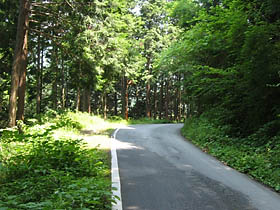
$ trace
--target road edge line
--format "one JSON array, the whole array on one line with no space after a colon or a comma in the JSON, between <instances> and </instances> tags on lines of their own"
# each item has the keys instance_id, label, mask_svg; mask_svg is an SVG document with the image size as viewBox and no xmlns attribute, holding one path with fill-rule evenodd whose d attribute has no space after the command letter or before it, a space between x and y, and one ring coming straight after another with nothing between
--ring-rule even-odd
<instances>
[{"instance_id":1,"label":"road edge line","mask_svg":"<svg viewBox=\"0 0 280 210\"><path fill-rule=\"evenodd\" d=\"M116 136L120 128L117 128L114 132L111 138L111 175L112 185L112 189L115 188L118 190L112 190L113 196L117 196L121 199L119 200L117 199L115 204L112 205L112 210L120 210L124 209L122 207L121 188L119 172L118 161L116 149Z\"/></svg>"}]
</instances>

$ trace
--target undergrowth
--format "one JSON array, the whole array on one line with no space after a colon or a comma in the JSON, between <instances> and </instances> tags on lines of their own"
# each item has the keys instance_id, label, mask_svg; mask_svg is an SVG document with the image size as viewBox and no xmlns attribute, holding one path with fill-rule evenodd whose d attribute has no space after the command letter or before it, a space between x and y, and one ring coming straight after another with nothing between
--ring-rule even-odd
<instances>
[{"instance_id":1,"label":"undergrowth","mask_svg":"<svg viewBox=\"0 0 280 210\"><path fill-rule=\"evenodd\" d=\"M111 209L111 205L114 200L111 193L110 170L107 152L94 148L89 148L84 141L80 138L78 134L81 129L96 129L100 131L101 127L98 127L103 120L86 114L69 112L59 113L50 110L47 114L41 116L37 119L32 119L27 122L28 125L19 122L20 131L17 129L5 129L1 131L0 154L0 210L10 209L8 210L26 209L46 210L61 209ZM76 134L71 137L68 133Z\"/></svg>"},{"instance_id":2,"label":"undergrowth","mask_svg":"<svg viewBox=\"0 0 280 210\"><path fill-rule=\"evenodd\" d=\"M193 118L186 121L182 131L183 135L205 151L216 157L225 164L238 170L243 173L247 174L255 179L279 192L280 190L280 136L276 134L272 136L270 130L275 125L268 124L259 129L257 132L245 138L236 138L230 137L226 134L229 129L227 126L217 126L212 123L205 117L201 117L199 118Z\"/></svg>"},{"instance_id":3,"label":"undergrowth","mask_svg":"<svg viewBox=\"0 0 280 210\"><path fill-rule=\"evenodd\" d=\"M164 119L157 119L145 118L142 118L138 119L129 119L127 123L130 124L154 124L169 123L174 123L175 121L168 120Z\"/></svg>"}]
</instances>

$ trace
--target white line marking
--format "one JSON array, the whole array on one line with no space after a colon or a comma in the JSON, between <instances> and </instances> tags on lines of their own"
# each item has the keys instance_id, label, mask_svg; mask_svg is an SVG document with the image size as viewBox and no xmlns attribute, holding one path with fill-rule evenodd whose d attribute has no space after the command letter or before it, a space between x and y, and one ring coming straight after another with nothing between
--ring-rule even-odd
<instances>
[{"instance_id":1,"label":"white line marking","mask_svg":"<svg viewBox=\"0 0 280 210\"><path fill-rule=\"evenodd\" d=\"M120 128L118 128L113 134L111 141L111 170L112 184L112 188L117 188L117 190L113 190L113 196L117 196L121 199L120 200L116 200L117 203L112 205L112 210L120 210L124 209L122 207L121 188L119 172L117 155L116 148L116 136Z\"/></svg>"}]
</instances>

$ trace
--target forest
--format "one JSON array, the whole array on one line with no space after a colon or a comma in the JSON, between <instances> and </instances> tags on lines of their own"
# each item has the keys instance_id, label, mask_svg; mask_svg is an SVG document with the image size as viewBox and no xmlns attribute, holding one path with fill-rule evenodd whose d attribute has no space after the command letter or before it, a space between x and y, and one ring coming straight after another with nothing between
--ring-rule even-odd
<instances>
[{"instance_id":1,"label":"forest","mask_svg":"<svg viewBox=\"0 0 280 210\"><path fill-rule=\"evenodd\" d=\"M176 38L176 27L168 20L165 1L95 1L85 1L81 3L65 1L21 2L19 6L17 1L3 1L2 8L1 37L5 37L1 42L1 119L9 119L9 126L14 126L16 120L24 120L24 117L37 115L49 109L60 110L66 109L77 110L106 116L120 115L126 118L152 117L180 118L182 105L180 85L181 77L177 74L171 74L156 68L156 57ZM141 13L133 12L133 8L141 8ZM20 20L22 28L16 27ZM17 19L18 10L22 12ZM17 34L17 38L12 34Z\"/></svg>"},{"instance_id":2,"label":"forest","mask_svg":"<svg viewBox=\"0 0 280 210\"><path fill-rule=\"evenodd\" d=\"M280 5L278 0L96 0L76 1L72 0L19 0L0 0L0 128L4 137L4 131L13 127L21 134L32 118L42 123L45 113L70 111L102 116L103 119L139 119L144 118L174 122L186 122L181 133L208 152L221 159L227 164L253 177L278 191L280 190L280 118Z\"/></svg>"},{"instance_id":3,"label":"forest","mask_svg":"<svg viewBox=\"0 0 280 210\"><path fill-rule=\"evenodd\" d=\"M1 1L1 86L0 105L2 126L15 126L15 121L40 114L49 109L71 109L107 116L118 116L136 118L144 117L163 118L179 121L189 116L199 116L203 114L220 124L229 125L229 134L245 136L251 134L265 125L272 128L276 126L279 113L278 99L279 95L279 5L276 0L258 1L219 1L203 0L191 1L187 0L175 1L84 1L80 3L62 0L60 1L19 1Z\"/></svg>"}]
</instances>

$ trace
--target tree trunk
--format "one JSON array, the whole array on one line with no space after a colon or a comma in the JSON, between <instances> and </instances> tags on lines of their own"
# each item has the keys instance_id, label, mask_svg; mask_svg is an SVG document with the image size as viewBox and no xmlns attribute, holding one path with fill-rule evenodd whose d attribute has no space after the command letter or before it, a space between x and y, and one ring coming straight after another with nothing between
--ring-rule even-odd
<instances>
[{"instance_id":1,"label":"tree trunk","mask_svg":"<svg viewBox=\"0 0 280 210\"><path fill-rule=\"evenodd\" d=\"M38 35L38 40L37 57L37 71L36 75L37 79L36 88L36 112L38 115L41 111L41 59L40 55L41 57L40 40L40 35Z\"/></svg>"},{"instance_id":2,"label":"tree trunk","mask_svg":"<svg viewBox=\"0 0 280 210\"><path fill-rule=\"evenodd\" d=\"M86 89L86 93L87 107L87 111L90 115L91 111L91 89L89 88Z\"/></svg>"},{"instance_id":3,"label":"tree trunk","mask_svg":"<svg viewBox=\"0 0 280 210\"><path fill-rule=\"evenodd\" d=\"M67 88L69 88L67 82L65 82L65 108L67 108L69 103L68 102L69 99L68 92L69 89ZM65 76L67 80L67 76L68 74L67 73L69 72L66 72Z\"/></svg>"},{"instance_id":4,"label":"tree trunk","mask_svg":"<svg viewBox=\"0 0 280 210\"><path fill-rule=\"evenodd\" d=\"M151 102L150 97L151 93L150 95L151 91L151 83L150 79L147 80L146 89L146 116L149 118L151 118ZM151 75L151 66L150 68L151 63L149 62L151 62L151 58L149 56L147 59L147 67L149 75Z\"/></svg>"},{"instance_id":5,"label":"tree trunk","mask_svg":"<svg viewBox=\"0 0 280 210\"><path fill-rule=\"evenodd\" d=\"M19 76L20 76L19 80L18 95L17 115L17 119L20 120L24 120L24 112L25 98L26 82L27 60L22 64L21 69L21 71ZM26 55L27 53L27 46L26 48Z\"/></svg>"},{"instance_id":6,"label":"tree trunk","mask_svg":"<svg viewBox=\"0 0 280 210\"><path fill-rule=\"evenodd\" d=\"M118 103L117 92L115 92L114 95L114 115L117 116L118 114Z\"/></svg>"},{"instance_id":7,"label":"tree trunk","mask_svg":"<svg viewBox=\"0 0 280 210\"><path fill-rule=\"evenodd\" d=\"M77 91L76 106L76 111L80 111L82 109L81 104L81 91L80 84L77 84L78 87L76 88L78 88ZM81 62L79 62L79 70L78 68L79 72L79 77L81 73Z\"/></svg>"},{"instance_id":8,"label":"tree trunk","mask_svg":"<svg viewBox=\"0 0 280 210\"><path fill-rule=\"evenodd\" d=\"M105 121L107 118L107 95L105 91L104 90L103 97L103 115Z\"/></svg>"},{"instance_id":9,"label":"tree trunk","mask_svg":"<svg viewBox=\"0 0 280 210\"><path fill-rule=\"evenodd\" d=\"M162 119L163 107L164 100L163 97L164 96L163 93L164 84L161 78L160 89L160 95L159 110L159 119Z\"/></svg>"},{"instance_id":10,"label":"tree trunk","mask_svg":"<svg viewBox=\"0 0 280 210\"><path fill-rule=\"evenodd\" d=\"M135 87L136 89L136 105L140 104L139 103L139 90L137 86Z\"/></svg>"},{"instance_id":11,"label":"tree trunk","mask_svg":"<svg viewBox=\"0 0 280 210\"><path fill-rule=\"evenodd\" d=\"M125 95L125 118L127 122L128 120L128 103L129 99L128 94L128 82L126 82Z\"/></svg>"},{"instance_id":12,"label":"tree trunk","mask_svg":"<svg viewBox=\"0 0 280 210\"><path fill-rule=\"evenodd\" d=\"M179 88L178 97L178 117L177 119L180 123L181 119L182 110L181 103L181 91Z\"/></svg>"},{"instance_id":13,"label":"tree trunk","mask_svg":"<svg viewBox=\"0 0 280 210\"><path fill-rule=\"evenodd\" d=\"M81 93L80 95L80 87L78 87L77 91L76 104L76 111L79 111L80 109Z\"/></svg>"},{"instance_id":14,"label":"tree trunk","mask_svg":"<svg viewBox=\"0 0 280 210\"><path fill-rule=\"evenodd\" d=\"M157 108L158 110L157 105L157 84L154 84L154 99L153 97L154 101L153 104L154 102L154 113L153 116L154 114L154 119L157 119L157 112L158 112Z\"/></svg>"},{"instance_id":15,"label":"tree trunk","mask_svg":"<svg viewBox=\"0 0 280 210\"><path fill-rule=\"evenodd\" d=\"M179 119L179 95L180 85L179 87L180 81L180 76L178 75L176 75L177 80L177 82L175 78L175 80L176 86L177 84L174 100L174 120L178 121Z\"/></svg>"},{"instance_id":16,"label":"tree trunk","mask_svg":"<svg viewBox=\"0 0 280 210\"><path fill-rule=\"evenodd\" d=\"M90 88L86 87L83 89L82 100L82 111L85 112L91 113L91 109L90 96L91 93Z\"/></svg>"},{"instance_id":17,"label":"tree trunk","mask_svg":"<svg viewBox=\"0 0 280 210\"><path fill-rule=\"evenodd\" d=\"M82 96L81 99L82 97L81 103L81 105L82 109L81 107L82 112L86 112L87 108L87 101L85 87L82 92Z\"/></svg>"},{"instance_id":18,"label":"tree trunk","mask_svg":"<svg viewBox=\"0 0 280 210\"><path fill-rule=\"evenodd\" d=\"M57 107L57 76L58 78L57 71L57 66L55 69L55 77L52 87L52 97L53 109L55 109L56 111Z\"/></svg>"},{"instance_id":19,"label":"tree trunk","mask_svg":"<svg viewBox=\"0 0 280 210\"><path fill-rule=\"evenodd\" d=\"M11 88L9 102L9 126L12 127L16 125L17 100L18 94L20 75L23 76L25 75L20 73L22 72L20 71L27 71L23 68L27 60L27 40L29 21L29 12L30 4L28 0L19 0L20 3L18 21L17 28L16 43L14 56L12 69ZM21 107L22 109L22 104Z\"/></svg>"},{"instance_id":20,"label":"tree trunk","mask_svg":"<svg viewBox=\"0 0 280 210\"><path fill-rule=\"evenodd\" d=\"M3 94L1 90L0 92L0 113L2 113L3 109Z\"/></svg>"},{"instance_id":21,"label":"tree trunk","mask_svg":"<svg viewBox=\"0 0 280 210\"><path fill-rule=\"evenodd\" d=\"M62 61L61 66L62 64L61 69L61 103L63 111L65 108L66 97L65 96L66 93L65 88L65 77L64 73L65 75L64 68L64 60L62 56Z\"/></svg>"},{"instance_id":22,"label":"tree trunk","mask_svg":"<svg viewBox=\"0 0 280 210\"><path fill-rule=\"evenodd\" d=\"M58 87L59 67L58 53L58 49L56 46L54 49L55 62L55 66L54 68L55 72L55 76L52 88L52 95L53 105L53 109L55 109L56 110L58 106Z\"/></svg>"},{"instance_id":23,"label":"tree trunk","mask_svg":"<svg viewBox=\"0 0 280 210\"><path fill-rule=\"evenodd\" d=\"M150 82L148 79L146 86L146 116L149 118L151 118L151 108L150 97L151 87Z\"/></svg>"},{"instance_id":24,"label":"tree trunk","mask_svg":"<svg viewBox=\"0 0 280 210\"><path fill-rule=\"evenodd\" d=\"M127 82L127 79L124 75L122 78L122 89L121 93L122 105L122 115L125 120L126 118L126 107L127 109L126 104L126 95L127 89L126 91L127 87L127 84L126 86Z\"/></svg>"},{"instance_id":25,"label":"tree trunk","mask_svg":"<svg viewBox=\"0 0 280 210\"><path fill-rule=\"evenodd\" d=\"M165 119L168 120L169 120L169 114L168 116L169 110L168 111L169 105L169 83L170 82L166 81L166 87L165 102Z\"/></svg>"},{"instance_id":26,"label":"tree trunk","mask_svg":"<svg viewBox=\"0 0 280 210\"><path fill-rule=\"evenodd\" d=\"M40 82L41 80L40 87L40 101L41 99L40 106L40 112L41 110L41 105L43 97L42 94L43 90L42 92L43 88L43 76L44 60L44 43L42 43L41 48L41 66L40 71L41 69L40 76Z\"/></svg>"},{"instance_id":27,"label":"tree trunk","mask_svg":"<svg viewBox=\"0 0 280 210\"><path fill-rule=\"evenodd\" d=\"M181 121L182 109L182 98L181 83L181 75L179 75L178 80L179 80L178 95L178 119L179 123Z\"/></svg>"},{"instance_id":28,"label":"tree trunk","mask_svg":"<svg viewBox=\"0 0 280 210\"><path fill-rule=\"evenodd\" d=\"M174 111L173 109L174 113L174 121L178 121L178 96L177 98L178 94L177 90L176 90L174 98Z\"/></svg>"}]
</instances>

